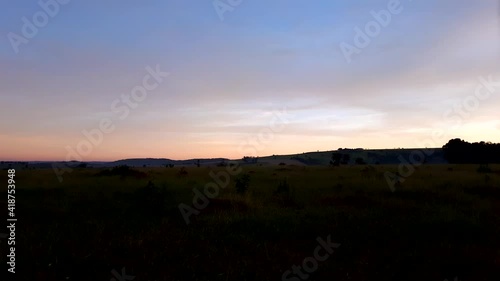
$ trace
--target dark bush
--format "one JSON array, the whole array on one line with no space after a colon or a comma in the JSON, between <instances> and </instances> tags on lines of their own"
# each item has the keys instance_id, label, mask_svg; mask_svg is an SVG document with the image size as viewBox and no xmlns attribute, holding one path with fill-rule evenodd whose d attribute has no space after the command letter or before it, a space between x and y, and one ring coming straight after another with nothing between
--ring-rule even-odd
<instances>
[{"instance_id":1,"label":"dark bush","mask_svg":"<svg viewBox=\"0 0 500 281\"><path fill-rule=\"evenodd\" d=\"M236 178L235 186L237 194L243 194L248 190L250 182L250 175L246 174L244 174L241 176Z\"/></svg>"},{"instance_id":2,"label":"dark bush","mask_svg":"<svg viewBox=\"0 0 500 281\"><path fill-rule=\"evenodd\" d=\"M135 193L135 199L137 203L139 208L138 212L144 212L150 214L161 214L165 211L166 207L167 192L165 187L161 188L158 187L152 182L150 180L146 186L138 189Z\"/></svg>"},{"instance_id":3,"label":"dark bush","mask_svg":"<svg viewBox=\"0 0 500 281\"><path fill-rule=\"evenodd\" d=\"M280 181L278 185L277 190L276 189L275 194L280 194L289 195L290 190L290 186L287 180L288 179L283 179L285 180Z\"/></svg>"},{"instance_id":4,"label":"dark bush","mask_svg":"<svg viewBox=\"0 0 500 281\"><path fill-rule=\"evenodd\" d=\"M477 172L480 173L491 173L492 171L488 164L482 164L478 167Z\"/></svg>"},{"instance_id":5,"label":"dark bush","mask_svg":"<svg viewBox=\"0 0 500 281\"><path fill-rule=\"evenodd\" d=\"M218 163L215 165L218 167L225 167L229 165L224 161L222 161Z\"/></svg>"},{"instance_id":6,"label":"dark bush","mask_svg":"<svg viewBox=\"0 0 500 281\"><path fill-rule=\"evenodd\" d=\"M111 170L107 169L99 172L95 175L100 176L120 176L122 179L127 177L146 178L147 174L143 172L132 169L128 166L124 165L120 166L118 166L111 169Z\"/></svg>"},{"instance_id":7,"label":"dark bush","mask_svg":"<svg viewBox=\"0 0 500 281\"><path fill-rule=\"evenodd\" d=\"M178 173L176 174L179 176L186 176L188 173L185 167L181 167Z\"/></svg>"}]
</instances>

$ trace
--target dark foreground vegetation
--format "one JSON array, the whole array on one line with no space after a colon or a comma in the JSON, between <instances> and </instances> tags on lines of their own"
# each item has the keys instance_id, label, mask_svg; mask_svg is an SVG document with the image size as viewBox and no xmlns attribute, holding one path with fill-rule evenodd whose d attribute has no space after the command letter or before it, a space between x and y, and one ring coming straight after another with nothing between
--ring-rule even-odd
<instances>
[{"instance_id":1,"label":"dark foreground vegetation","mask_svg":"<svg viewBox=\"0 0 500 281\"><path fill-rule=\"evenodd\" d=\"M203 192L205 184L214 182L209 173L225 171L226 167L119 168L107 170L86 168L76 169L60 183L50 169L21 170L16 174L17 250L17 280L137 280L304 280L300 275L292 274L283 279L283 273L295 266L302 266L304 259L313 256L320 237L341 245L323 261L318 261L317 269L307 274L307 280L455 280L500 280L500 165L481 166L477 165L422 165L392 193L383 175L387 171L397 172L397 166L376 166L304 167L286 165L262 166L244 166L240 174L230 177L229 185L221 190L199 214L191 216L188 226L179 210L179 203L193 206L194 188ZM1 262L5 264L7 244L1 243ZM118 279L112 272L134 277ZM1 207L6 209L6 202L2 201Z\"/></svg>"}]
</instances>

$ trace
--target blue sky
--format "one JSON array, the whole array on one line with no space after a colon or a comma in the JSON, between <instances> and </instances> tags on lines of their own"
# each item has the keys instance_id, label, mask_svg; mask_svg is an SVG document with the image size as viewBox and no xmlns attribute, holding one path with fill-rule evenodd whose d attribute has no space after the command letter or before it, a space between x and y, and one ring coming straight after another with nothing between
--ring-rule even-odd
<instances>
[{"instance_id":1,"label":"blue sky","mask_svg":"<svg viewBox=\"0 0 500 281\"><path fill-rule=\"evenodd\" d=\"M222 157L239 158L246 154L267 155L352 147L378 148L415 147L432 139L435 147L441 146L450 138L458 137L471 141L500 141L500 86L495 86L486 99L479 99L475 94L481 76L499 82L500 22L498 0L468 1L400 1L398 6L401 10L370 39L370 43L347 60L340 46L343 42L355 46L356 26L363 30L374 18L371 12L387 11L391 1L256 1L244 0L220 18L212 1L76 1L59 5L59 11L25 44L20 44L16 53L9 38L13 33L22 36L23 16L32 21L35 14L43 10L38 1L4 1L0 16L0 102L3 106L0 115L0 160L60 160L68 158L68 151L89 140L82 132L96 130L103 119L111 119L116 128L79 156L86 160L111 160L130 157L162 157L175 158ZM112 102L142 83L148 65L170 74L121 120L111 109ZM287 113L286 122L279 130L270 130L270 121L285 108ZM263 141L259 134L272 131L272 140ZM442 132L443 136L432 138L434 132Z\"/></svg>"}]
</instances>

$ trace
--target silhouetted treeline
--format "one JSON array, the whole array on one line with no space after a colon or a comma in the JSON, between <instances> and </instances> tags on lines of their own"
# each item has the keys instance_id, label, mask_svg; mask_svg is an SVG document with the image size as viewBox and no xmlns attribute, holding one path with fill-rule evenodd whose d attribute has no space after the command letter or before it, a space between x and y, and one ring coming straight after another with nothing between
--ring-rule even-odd
<instances>
[{"instance_id":1,"label":"silhouetted treeline","mask_svg":"<svg viewBox=\"0 0 500 281\"><path fill-rule=\"evenodd\" d=\"M468 163L475 164L500 163L500 144L481 141L483 142L470 143L457 138L458 139L453 139L443 146L444 157L449 163L460 164Z\"/></svg>"}]
</instances>

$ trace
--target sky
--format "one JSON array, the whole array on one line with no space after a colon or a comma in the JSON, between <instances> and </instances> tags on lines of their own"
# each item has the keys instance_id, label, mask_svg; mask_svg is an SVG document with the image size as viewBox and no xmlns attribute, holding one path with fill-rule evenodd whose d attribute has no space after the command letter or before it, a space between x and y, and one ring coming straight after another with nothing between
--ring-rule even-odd
<instances>
[{"instance_id":1,"label":"sky","mask_svg":"<svg viewBox=\"0 0 500 281\"><path fill-rule=\"evenodd\" d=\"M67 160L104 161L142 157L180 159L223 157L235 159L245 156L258 156L332 150L339 148L391 148L440 147L453 137L470 141L500 142L500 6L499 0L418 0L312 1L284 0L142 0L69 0L13 1L2 0L0 16L0 160Z\"/></svg>"}]
</instances>

